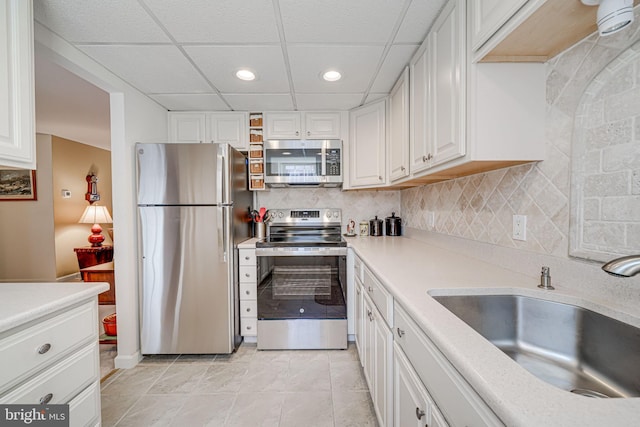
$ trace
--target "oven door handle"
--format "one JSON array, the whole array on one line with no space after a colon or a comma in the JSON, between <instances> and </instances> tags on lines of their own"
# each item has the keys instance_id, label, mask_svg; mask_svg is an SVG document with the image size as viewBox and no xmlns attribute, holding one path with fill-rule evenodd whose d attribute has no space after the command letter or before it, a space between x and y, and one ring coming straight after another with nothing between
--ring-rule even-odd
<instances>
[{"instance_id":1,"label":"oven door handle","mask_svg":"<svg viewBox=\"0 0 640 427\"><path fill-rule=\"evenodd\" d=\"M261 257L288 256L347 256L347 247L310 247L288 248L279 247L273 248L256 248L256 256Z\"/></svg>"}]
</instances>

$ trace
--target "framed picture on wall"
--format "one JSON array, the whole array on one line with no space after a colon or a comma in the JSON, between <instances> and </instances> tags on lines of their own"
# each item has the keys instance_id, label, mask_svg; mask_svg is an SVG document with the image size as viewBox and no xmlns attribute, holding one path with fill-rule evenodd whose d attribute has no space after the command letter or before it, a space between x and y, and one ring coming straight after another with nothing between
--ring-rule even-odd
<instances>
[{"instance_id":1,"label":"framed picture on wall","mask_svg":"<svg viewBox=\"0 0 640 427\"><path fill-rule=\"evenodd\" d=\"M36 170L18 169L0 169L0 201L12 201L37 200L36 175Z\"/></svg>"}]
</instances>

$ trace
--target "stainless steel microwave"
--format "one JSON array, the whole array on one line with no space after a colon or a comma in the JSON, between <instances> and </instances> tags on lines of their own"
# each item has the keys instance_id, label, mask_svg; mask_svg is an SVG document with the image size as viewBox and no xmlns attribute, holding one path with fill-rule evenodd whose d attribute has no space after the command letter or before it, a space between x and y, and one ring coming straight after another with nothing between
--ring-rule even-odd
<instances>
[{"instance_id":1,"label":"stainless steel microwave","mask_svg":"<svg viewBox=\"0 0 640 427\"><path fill-rule=\"evenodd\" d=\"M271 187L313 186L334 187L341 186L343 181L343 149L341 140L268 140L264 143L265 183Z\"/></svg>"}]
</instances>

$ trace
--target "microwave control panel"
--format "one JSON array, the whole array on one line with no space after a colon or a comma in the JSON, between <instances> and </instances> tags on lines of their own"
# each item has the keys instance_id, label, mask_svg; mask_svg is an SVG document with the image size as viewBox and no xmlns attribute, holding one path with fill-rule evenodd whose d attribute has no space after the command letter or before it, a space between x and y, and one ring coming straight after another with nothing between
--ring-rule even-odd
<instances>
[{"instance_id":1,"label":"microwave control panel","mask_svg":"<svg viewBox=\"0 0 640 427\"><path fill-rule=\"evenodd\" d=\"M341 176L341 161L340 157L341 149L326 149L326 176Z\"/></svg>"}]
</instances>

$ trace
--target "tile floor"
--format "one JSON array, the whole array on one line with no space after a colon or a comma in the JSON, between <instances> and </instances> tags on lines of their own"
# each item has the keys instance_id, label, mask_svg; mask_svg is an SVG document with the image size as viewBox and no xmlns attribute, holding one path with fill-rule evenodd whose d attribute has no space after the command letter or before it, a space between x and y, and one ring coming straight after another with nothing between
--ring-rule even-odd
<instances>
[{"instance_id":1,"label":"tile floor","mask_svg":"<svg viewBox=\"0 0 640 427\"><path fill-rule=\"evenodd\" d=\"M377 426L372 403L354 345L350 344L348 350L322 351L257 351L255 344L243 344L233 355L167 356L146 357L137 367L127 370L118 370L102 383L102 426L129 426L265 426L294 427L329 426Z\"/></svg>"}]
</instances>

